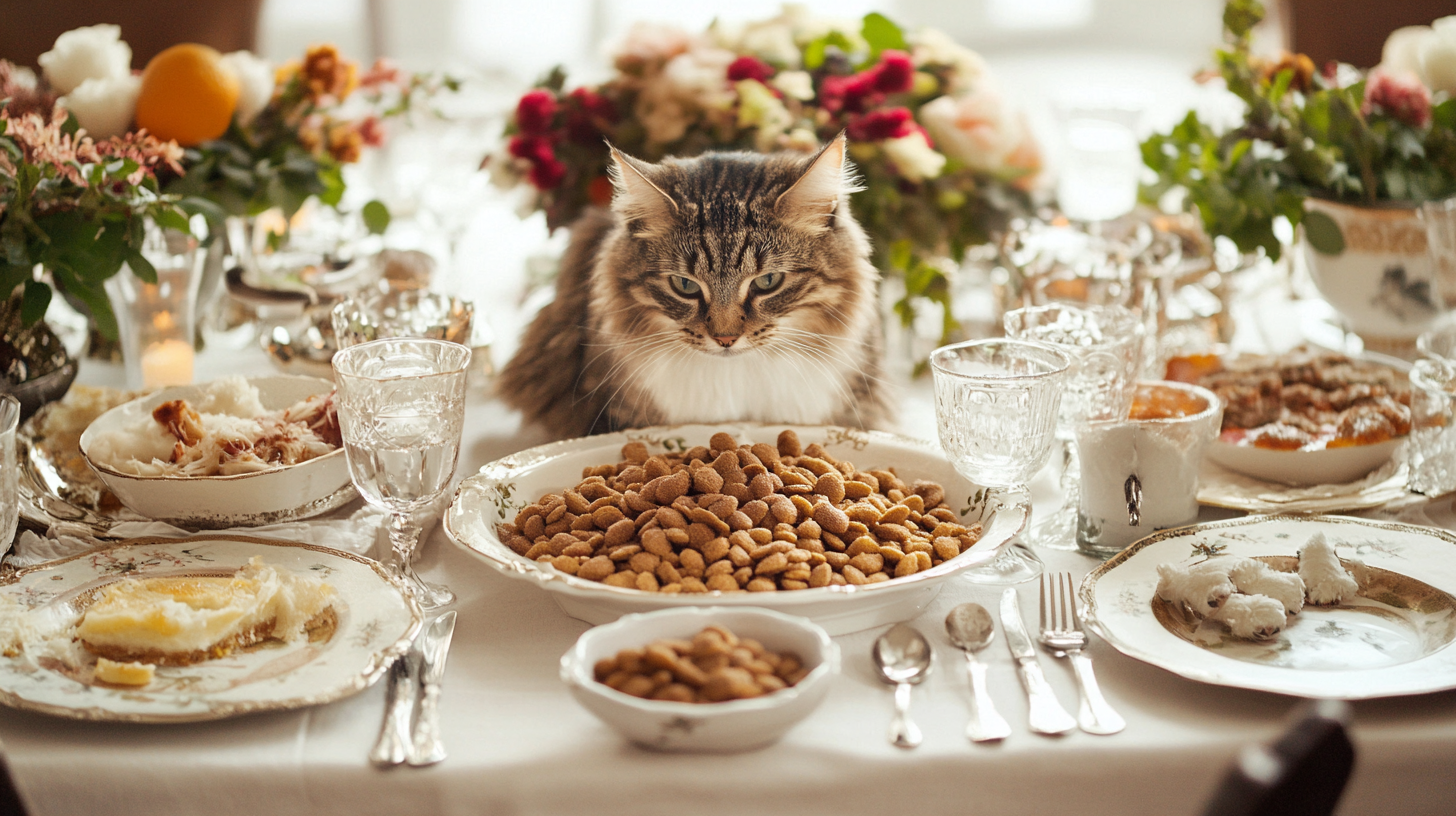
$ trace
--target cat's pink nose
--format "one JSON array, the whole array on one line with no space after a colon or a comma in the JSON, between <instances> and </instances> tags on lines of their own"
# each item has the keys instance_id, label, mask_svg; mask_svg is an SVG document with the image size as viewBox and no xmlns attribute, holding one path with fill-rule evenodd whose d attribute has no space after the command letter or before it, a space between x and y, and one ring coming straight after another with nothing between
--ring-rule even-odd
<instances>
[{"instance_id":1,"label":"cat's pink nose","mask_svg":"<svg viewBox=\"0 0 1456 816\"><path fill-rule=\"evenodd\" d=\"M740 335L734 335L732 336L714 336L714 340L722 347L725 349L731 347Z\"/></svg>"}]
</instances>

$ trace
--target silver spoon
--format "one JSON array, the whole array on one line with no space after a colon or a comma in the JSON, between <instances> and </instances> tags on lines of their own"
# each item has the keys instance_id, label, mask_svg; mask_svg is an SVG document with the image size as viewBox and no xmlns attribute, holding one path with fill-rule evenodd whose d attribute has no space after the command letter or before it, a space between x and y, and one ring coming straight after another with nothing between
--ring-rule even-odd
<instances>
[{"instance_id":1,"label":"silver spoon","mask_svg":"<svg viewBox=\"0 0 1456 816\"><path fill-rule=\"evenodd\" d=\"M1009 724L996 710L986 688L986 665L975 658L975 653L992 643L995 633L992 618L984 607L975 603L964 603L952 609L944 621L952 643L966 653L972 694L967 736L974 742L1003 740L1012 733Z\"/></svg>"},{"instance_id":2,"label":"silver spoon","mask_svg":"<svg viewBox=\"0 0 1456 816\"><path fill-rule=\"evenodd\" d=\"M892 744L901 748L914 748L922 742L921 732L909 717L911 685L920 683L929 673L932 661L932 651L929 643L917 630L904 624L897 624L876 640L872 652L877 669L883 681L895 685L895 714L890 725L889 734Z\"/></svg>"}]
</instances>

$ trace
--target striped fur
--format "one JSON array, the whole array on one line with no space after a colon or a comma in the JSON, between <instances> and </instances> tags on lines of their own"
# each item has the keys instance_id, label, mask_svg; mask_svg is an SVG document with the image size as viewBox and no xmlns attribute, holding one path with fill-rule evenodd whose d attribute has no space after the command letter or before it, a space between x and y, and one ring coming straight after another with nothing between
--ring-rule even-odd
<instances>
[{"instance_id":1,"label":"striped fur","mask_svg":"<svg viewBox=\"0 0 1456 816\"><path fill-rule=\"evenodd\" d=\"M617 153L613 212L592 211L577 224L557 284L557 297L534 320L501 378L499 391L508 402L561 438L656 424L744 421L827 423L873 428L889 420L888 398L881 380L881 336L876 296L877 272L868 260L869 242L849 211L847 197L854 189L842 137L813 156L794 154L713 153L651 165ZM778 281L769 291L758 285Z\"/></svg>"}]
</instances>

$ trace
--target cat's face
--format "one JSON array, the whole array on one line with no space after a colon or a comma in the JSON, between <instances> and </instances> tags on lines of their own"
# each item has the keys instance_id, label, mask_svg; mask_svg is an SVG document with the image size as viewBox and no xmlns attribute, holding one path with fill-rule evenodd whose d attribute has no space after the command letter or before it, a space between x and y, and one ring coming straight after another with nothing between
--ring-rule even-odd
<instances>
[{"instance_id":1,"label":"cat's face","mask_svg":"<svg viewBox=\"0 0 1456 816\"><path fill-rule=\"evenodd\" d=\"M612 250L613 300L620 310L613 323L652 348L681 352L684 346L698 353L725 357L760 351L821 349L826 340L851 334L850 321L873 291L873 273L863 261L866 245L862 233L849 216L843 140L837 140L815 157L716 154L653 166L618 156L618 195L614 207L627 224L627 232Z\"/></svg>"}]
</instances>

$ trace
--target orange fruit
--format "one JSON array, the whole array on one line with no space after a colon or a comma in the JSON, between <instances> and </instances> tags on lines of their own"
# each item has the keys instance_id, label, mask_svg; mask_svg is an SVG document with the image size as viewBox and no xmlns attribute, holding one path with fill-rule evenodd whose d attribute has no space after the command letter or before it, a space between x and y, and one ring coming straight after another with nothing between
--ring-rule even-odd
<instances>
[{"instance_id":1,"label":"orange fruit","mask_svg":"<svg viewBox=\"0 0 1456 816\"><path fill-rule=\"evenodd\" d=\"M220 137L226 131L235 111L240 91L240 83L234 73L223 65L219 51L204 45L185 43L170 47L154 56L144 70L135 113L136 124L162 140L174 139L181 146L189 146Z\"/></svg>"}]
</instances>

